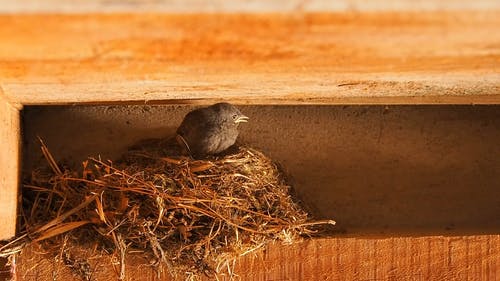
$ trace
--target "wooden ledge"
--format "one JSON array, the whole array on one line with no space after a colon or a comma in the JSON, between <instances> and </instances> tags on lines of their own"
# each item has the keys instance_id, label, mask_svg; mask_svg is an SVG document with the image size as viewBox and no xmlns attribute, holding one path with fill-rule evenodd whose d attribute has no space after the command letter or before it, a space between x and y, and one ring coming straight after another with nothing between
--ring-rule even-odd
<instances>
[{"instance_id":1,"label":"wooden ledge","mask_svg":"<svg viewBox=\"0 0 500 281\"><path fill-rule=\"evenodd\" d=\"M229 99L242 103L305 103L326 104L330 103L397 104L419 103L434 104L484 104L500 104L500 35L496 30L500 25L500 11L478 11L474 12L426 12L322 14L266 14L262 15L214 14L167 15L163 14L7 15L0 17L0 83L9 99L24 104L52 104L169 101L186 102L193 101L209 102L214 100Z\"/></svg>"},{"instance_id":2,"label":"wooden ledge","mask_svg":"<svg viewBox=\"0 0 500 281\"><path fill-rule=\"evenodd\" d=\"M338 0L334 1L314 0L303 1L299 0L275 0L271 1L255 0L249 3L248 0L234 0L230 1L218 0L207 1L193 0L155 0L143 1L137 0L133 1L111 0L74 0L70 1L52 0L41 1L37 0L17 0L15 1L4 1L0 7L0 12L28 13L51 12L63 12L67 13L86 12L152 12L166 12L189 13L198 12L207 13L220 12L224 13L247 12L273 12L326 11L330 12L362 11L426 11L459 10L488 10L500 8L498 1L492 0L477 0L473 1L455 0L443 0L439 1L429 0L421 0L417 1L407 0L390 1L384 0Z\"/></svg>"},{"instance_id":3,"label":"wooden ledge","mask_svg":"<svg viewBox=\"0 0 500 281\"><path fill-rule=\"evenodd\" d=\"M476 236L459 236L445 237L441 236L380 238L336 238L314 239L286 246L279 244L272 244L262 250L241 258L236 263L235 272L244 280L497 280L500 276L500 235L480 235ZM17 280L50 280L57 275L57 280L81 280L77 273L54 259L43 255L43 251L34 246L24 250L17 261L16 274ZM131 254L127 260L127 280L172 280L165 274L159 277L157 272L149 266L138 266L146 261L138 255ZM107 265L112 259L108 256L103 256L97 259L88 260L95 280L116 280L117 273L112 266Z\"/></svg>"}]
</instances>

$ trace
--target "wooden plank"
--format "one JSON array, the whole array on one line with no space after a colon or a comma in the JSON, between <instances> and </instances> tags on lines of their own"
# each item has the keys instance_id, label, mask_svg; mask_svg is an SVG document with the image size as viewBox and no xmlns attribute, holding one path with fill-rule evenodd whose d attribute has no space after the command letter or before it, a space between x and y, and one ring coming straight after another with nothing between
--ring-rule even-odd
<instances>
[{"instance_id":1,"label":"wooden plank","mask_svg":"<svg viewBox=\"0 0 500 281\"><path fill-rule=\"evenodd\" d=\"M145 14L19 15L0 15L0 83L9 99L25 104L57 104L123 102L210 102L223 99L231 99L238 103L310 103L314 104L337 103L393 104L424 103L432 104L447 103L500 103L500 33L496 31L500 24L500 11L428 12L317 14L191 14L187 15ZM40 22L44 23L42 28L38 28Z\"/></svg>"},{"instance_id":2,"label":"wooden plank","mask_svg":"<svg viewBox=\"0 0 500 281\"><path fill-rule=\"evenodd\" d=\"M333 1L311 0L306 1L298 0L275 0L271 1L257 0L250 1L246 0L235 0L231 1L219 0L206 1L200 0L133 0L129 1L115 0L75 0L71 1L57 0L47 0L43 1L31 0L19 0L15 1L3 0L0 6L0 12L65 12L69 13L82 12L88 12L151 11L182 12L180 13L193 12L282 12L307 11L386 11L409 10L413 11L458 10L483 10L500 8L499 2L494 0L478 0L474 1L460 0L443 0L439 1L427 0L414 1L410 0L339 0Z\"/></svg>"},{"instance_id":3,"label":"wooden plank","mask_svg":"<svg viewBox=\"0 0 500 281\"><path fill-rule=\"evenodd\" d=\"M279 253L282 259L268 257L263 253L240 260L237 271L244 280L498 280L496 269L500 264L500 236L496 235L480 236L461 236L447 237L439 236L417 237L371 238L330 238L310 240L302 243L289 246L271 245L266 249L266 253Z\"/></svg>"},{"instance_id":4,"label":"wooden plank","mask_svg":"<svg viewBox=\"0 0 500 281\"><path fill-rule=\"evenodd\" d=\"M343 237L314 239L290 245L271 244L263 251L239 259L236 265L236 273L244 280L445 280L499 280L498 270L500 266L500 235L479 235L475 236L459 236L445 237L441 236L378 238L349 238ZM17 273L18 280L52 280L53 275L58 280L80 280L69 268L43 255L41 250L35 247L24 251L18 260ZM137 265L145 261L136 256L131 256L127 261L129 273L126 280L170 280L165 276L159 278L151 267ZM109 261L109 257L103 257L90 262L97 266L93 280L116 280L116 273L113 268L105 265Z\"/></svg>"},{"instance_id":5,"label":"wooden plank","mask_svg":"<svg viewBox=\"0 0 500 281\"><path fill-rule=\"evenodd\" d=\"M20 149L20 119L19 110L4 99L0 87L0 177L0 240L9 239L15 235L16 227L17 198L19 181Z\"/></svg>"}]
</instances>

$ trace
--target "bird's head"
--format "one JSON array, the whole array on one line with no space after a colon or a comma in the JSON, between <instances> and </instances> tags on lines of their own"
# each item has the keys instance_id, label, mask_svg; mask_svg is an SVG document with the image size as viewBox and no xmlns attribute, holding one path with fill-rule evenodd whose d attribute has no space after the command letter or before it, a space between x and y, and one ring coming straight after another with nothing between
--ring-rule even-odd
<instances>
[{"instance_id":1,"label":"bird's head","mask_svg":"<svg viewBox=\"0 0 500 281\"><path fill-rule=\"evenodd\" d=\"M222 116L227 123L238 127L239 123L244 123L248 122L249 118L241 113L234 105L227 103L218 103L211 106L213 107L215 111L217 111L220 116Z\"/></svg>"}]
</instances>

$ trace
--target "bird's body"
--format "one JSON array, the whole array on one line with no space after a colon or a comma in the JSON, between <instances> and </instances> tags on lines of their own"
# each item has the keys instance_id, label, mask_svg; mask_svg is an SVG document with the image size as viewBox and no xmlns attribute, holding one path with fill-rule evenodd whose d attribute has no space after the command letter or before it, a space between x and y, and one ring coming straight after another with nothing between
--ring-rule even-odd
<instances>
[{"instance_id":1,"label":"bird's body","mask_svg":"<svg viewBox=\"0 0 500 281\"><path fill-rule=\"evenodd\" d=\"M241 113L236 107L228 103L218 103L211 106L194 110L188 113L177 130L177 140L192 156L201 157L208 155L217 154L222 152L234 144L238 136L238 125L242 122L247 122L248 118Z\"/></svg>"}]
</instances>

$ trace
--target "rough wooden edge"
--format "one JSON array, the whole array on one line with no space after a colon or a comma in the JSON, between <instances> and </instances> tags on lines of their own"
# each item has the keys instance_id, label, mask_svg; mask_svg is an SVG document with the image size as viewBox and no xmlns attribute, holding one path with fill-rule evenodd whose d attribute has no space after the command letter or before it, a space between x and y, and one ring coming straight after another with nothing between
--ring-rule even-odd
<instances>
[{"instance_id":1,"label":"rough wooden edge","mask_svg":"<svg viewBox=\"0 0 500 281\"><path fill-rule=\"evenodd\" d=\"M434 96L418 97L414 96L402 97L354 97L318 98L292 98L288 99L270 98L264 98L248 99L225 97L188 98L170 99L157 99L153 100L131 99L129 100L123 99L96 101L78 101L66 100L58 101L54 100L33 102L26 104L26 106L35 105L43 105L47 106L54 105L87 105L91 106L106 105L178 105L186 104L193 105L210 105L218 102L229 101L234 104L239 105L493 105L500 104L500 95L475 95L471 96Z\"/></svg>"},{"instance_id":2,"label":"rough wooden edge","mask_svg":"<svg viewBox=\"0 0 500 281\"><path fill-rule=\"evenodd\" d=\"M310 240L303 243L284 247L280 245L272 245L263 253L253 257L246 257L237 269L243 280L385 280L498 280L498 270L500 263L500 235L475 235L473 236L452 236L448 237L440 236L415 237L359 238L330 238ZM256 268L266 268L264 270L251 271Z\"/></svg>"},{"instance_id":3,"label":"rough wooden edge","mask_svg":"<svg viewBox=\"0 0 500 281\"><path fill-rule=\"evenodd\" d=\"M475 235L473 236L447 236L368 238L357 238L339 237L312 239L289 245L273 244L239 259L234 269L242 280L446 280L498 280L500 276L500 235ZM79 280L72 269L42 254L44 252L36 246L28 248L21 254L16 273L18 280L51 280L56 272L58 280ZM159 276L152 267L138 266L146 261L139 255L131 254L127 259L127 280L172 280L165 274ZM103 265L111 258L104 256L92 261L95 274L93 278L97 280L115 280L117 276L113 267ZM221 276L219 280L228 280L227 276Z\"/></svg>"},{"instance_id":4,"label":"rough wooden edge","mask_svg":"<svg viewBox=\"0 0 500 281\"><path fill-rule=\"evenodd\" d=\"M20 112L18 107L7 101L3 95L2 89L0 87L0 138L1 142L0 147L0 233L0 240L9 239L15 235L16 225L19 180L20 148Z\"/></svg>"},{"instance_id":5,"label":"rough wooden edge","mask_svg":"<svg viewBox=\"0 0 500 281\"><path fill-rule=\"evenodd\" d=\"M405 88L405 83L398 83L396 87L384 87L381 82L380 89L364 89L356 84L345 87L330 85L321 87L305 82L293 92L287 92L286 88L275 90L270 90L263 86L256 85L232 89L228 91L213 85L213 89L206 90L195 88L185 90L171 89L159 82L149 87L146 92L140 82L123 81L123 85L115 83L103 84L77 84L71 85L49 84L28 84L20 85L9 84L5 85L5 95L16 102L25 105L68 105L83 104L92 105L115 104L209 104L221 101L230 101L235 104L270 105L321 105L344 104L385 105L446 104L500 104L500 87L494 82L486 83L478 91L474 85L463 85L446 87L431 83L432 87L427 88L424 84L411 88Z\"/></svg>"},{"instance_id":6,"label":"rough wooden edge","mask_svg":"<svg viewBox=\"0 0 500 281\"><path fill-rule=\"evenodd\" d=\"M55 0L38 1L34 0L18 0L14 1L2 0L0 7L0 11L7 12L45 12L49 11L56 12L74 13L83 11L92 12L142 11L197 12L264 12L269 11L282 12L305 11L369 11L392 10L398 11L403 10L423 11L436 10L485 10L499 7L498 1L490 0L478 0L474 1L452 0L441 1L423 0L418 1L404 0L395 1L379 0L339 0L333 1L311 0L306 1L296 0L277 0L271 1L255 0L251 1L245 0L228 1L222 0L205 1L195 0L161 0L139 1L104 0L75 0L71 1Z\"/></svg>"}]
</instances>

